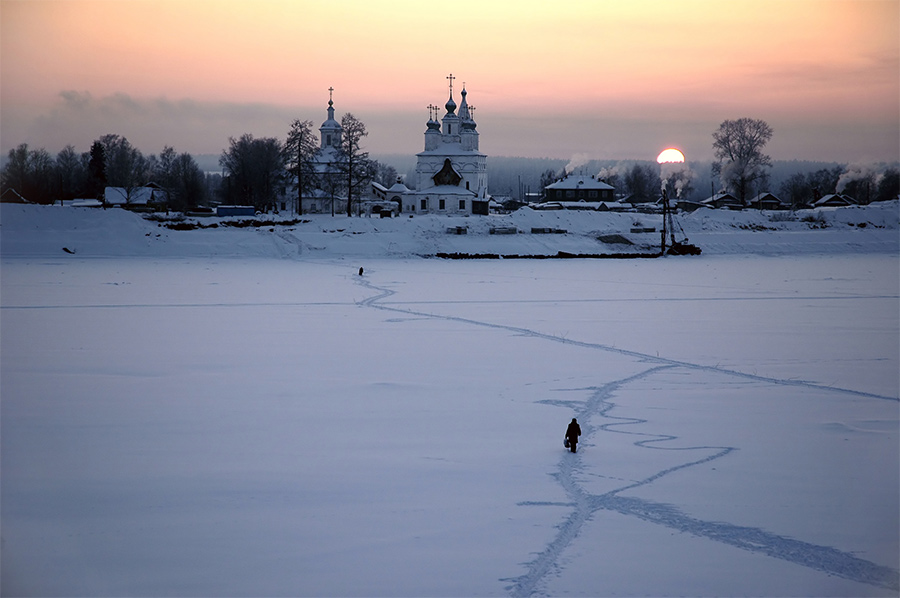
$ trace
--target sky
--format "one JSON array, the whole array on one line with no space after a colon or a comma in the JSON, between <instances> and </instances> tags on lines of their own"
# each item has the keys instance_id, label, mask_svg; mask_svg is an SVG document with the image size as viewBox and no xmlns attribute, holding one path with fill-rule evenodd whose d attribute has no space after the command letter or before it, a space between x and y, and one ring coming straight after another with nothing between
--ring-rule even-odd
<instances>
[{"instance_id":1,"label":"sky","mask_svg":"<svg viewBox=\"0 0 900 598\"><path fill-rule=\"evenodd\" d=\"M653 160L666 147L680 148L689 162L713 159L712 134L723 120L746 117L765 120L775 132L766 149L773 158L864 163L900 160L900 0L686 0L682 1L534 0L457 0L450 4L417 0L174 0L0 0L0 150L3 154L22 143L55 153L70 143L81 153L107 132L122 135L148 155L170 145L180 152L220 154L232 138L245 134L283 139L294 119L323 123L331 87L337 118L350 111L368 127L364 148L374 155L422 152L429 104L443 106L449 95L447 76L453 73L455 101L464 84L478 124L482 152L494 156Z\"/></svg>"}]
</instances>

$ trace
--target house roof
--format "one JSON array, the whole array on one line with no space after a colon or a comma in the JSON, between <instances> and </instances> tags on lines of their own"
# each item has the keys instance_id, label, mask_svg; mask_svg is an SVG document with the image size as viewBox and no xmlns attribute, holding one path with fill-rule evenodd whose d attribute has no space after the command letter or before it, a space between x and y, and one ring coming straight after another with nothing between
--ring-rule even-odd
<instances>
[{"instance_id":1,"label":"house roof","mask_svg":"<svg viewBox=\"0 0 900 598\"><path fill-rule=\"evenodd\" d=\"M780 198L779 198L771 193L767 192L763 192L749 200L753 203L757 203L763 201L772 201L781 202Z\"/></svg>"},{"instance_id":2,"label":"house roof","mask_svg":"<svg viewBox=\"0 0 900 598\"><path fill-rule=\"evenodd\" d=\"M700 203L705 205L712 204L719 202L728 204L733 203L740 203L739 200L729 193L725 192L721 192L712 196L701 201Z\"/></svg>"},{"instance_id":3,"label":"house roof","mask_svg":"<svg viewBox=\"0 0 900 598\"><path fill-rule=\"evenodd\" d=\"M574 190L577 189L600 190L614 190L614 187L596 178L592 175L567 175L566 177L556 182L546 186L546 189Z\"/></svg>"},{"instance_id":4,"label":"house roof","mask_svg":"<svg viewBox=\"0 0 900 598\"><path fill-rule=\"evenodd\" d=\"M160 188L147 186L129 189L118 187L106 187L104 192L105 202L111 205L122 205L126 204L135 205L145 205L151 202L155 199L164 199L164 195Z\"/></svg>"},{"instance_id":5,"label":"house roof","mask_svg":"<svg viewBox=\"0 0 900 598\"><path fill-rule=\"evenodd\" d=\"M391 188L386 191L393 193L405 193L409 191L408 187L400 181L398 180Z\"/></svg>"},{"instance_id":6,"label":"house roof","mask_svg":"<svg viewBox=\"0 0 900 598\"><path fill-rule=\"evenodd\" d=\"M840 194L830 194L824 196L813 204L815 206L843 206L854 205L856 202L851 197Z\"/></svg>"}]
</instances>

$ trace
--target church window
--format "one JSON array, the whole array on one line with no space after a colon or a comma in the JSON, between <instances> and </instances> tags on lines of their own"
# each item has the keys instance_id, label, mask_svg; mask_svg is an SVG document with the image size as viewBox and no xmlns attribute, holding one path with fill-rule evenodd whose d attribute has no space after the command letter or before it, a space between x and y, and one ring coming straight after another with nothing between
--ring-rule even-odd
<instances>
[{"instance_id":1,"label":"church window","mask_svg":"<svg viewBox=\"0 0 900 598\"><path fill-rule=\"evenodd\" d=\"M439 202L439 208L440 210L444 210L445 208L445 201L444 199L440 199Z\"/></svg>"},{"instance_id":2,"label":"church window","mask_svg":"<svg viewBox=\"0 0 900 598\"><path fill-rule=\"evenodd\" d=\"M424 210L422 211L427 210L427 199L422 199L420 203L421 205L421 209Z\"/></svg>"},{"instance_id":3,"label":"church window","mask_svg":"<svg viewBox=\"0 0 900 598\"><path fill-rule=\"evenodd\" d=\"M468 191L470 187L468 186L470 185L469 181L466 181L466 188Z\"/></svg>"},{"instance_id":4,"label":"church window","mask_svg":"<svg viewBox=\"0 0 900 598\"><path fill-rule=\"evenodd\" d=\"M459 200L459 210L465 210L466 208L466 202L463 198L463 200Z\"/></svg>"},{"instance_id":5,"label":"church window","mask_svg":"<svg viewBox=\"0 0 900 598\"><path fill-rule=\"evenodd\" d=\"M329 133L326 137L326 144L327 146L331 146L332 144L332 138L330 134Z\"/></svg>"},{"instance_id":6,"label":"church window","mask_svg":"<svg viewBox=\"0 0 900 598\"><path fill-rule=\"evenodd\" d=\"M448 133L451 134L452 134L452 124L448 124Z\"/></svg>"}]
</instances>

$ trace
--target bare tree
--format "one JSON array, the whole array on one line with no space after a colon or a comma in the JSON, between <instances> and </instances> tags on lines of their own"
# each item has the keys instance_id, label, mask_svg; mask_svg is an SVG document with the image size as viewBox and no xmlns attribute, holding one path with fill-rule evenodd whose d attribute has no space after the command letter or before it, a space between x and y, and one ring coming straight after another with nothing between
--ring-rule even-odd
<instances>
[{"instance_id":1,"label":"bare tree","mask_svg":"<svg viewBox=\"0 0 900 598\"><path fill-rule=\"evenodd\" d=\"M258 210L263 211L273 206L279 194L284 192L286 177L283 159L283 149L281 144L276 138L262 138L254 139L251 134L244 134L239 139L229 138L230 147L222 153L219 161L225 172L223 191L226 201L251 205Z\"/></svg>"},{"instance_id":2,"label":"bare tree","mask_svg":"<svg viewBox=\"0 0 900 598\"><path fill-rule=\"evenodd\" d=\"M153 160L151 175L155 182L165 190L167 205L176 209L181 209L174 200L174 196L176 183L174 170L174 166L177 156L175 149L170 146L165 146L157 159Z\"/></svg>"},{"instance_id":3,"label":"bare tree","mask_svg":"<svg viewBox=\"0 0 900 598\"><path fill-rule=\"evenodd\" d=\"M713 146L716 160L713 164L713 173L719 176L724 186L738 197L744 205L754 183L761 180L765 180L769 173L764 169L772 165L771 158L763 152L763 148L773 135L773 130L764 120L741 118L736 120L725 120L713 135L714 141Z\"/></svg>"},{"instance_id":4,"label":"bare tree","mask_svg":"<svg viewBox=\"0 0 900 598\"><path fill-rule=\"evenodd\" d=\"M176 156L172 164L172 180L173 186L172 199L176 208L181 210L199 205L206 201L206 186L205 175L191 155L186 152Z\"/></svg>"},{"instance_id":5,"label":"bare tree","mask_svg":"<svg viewBox=\"0 0 900 598\"><path fill-rule=\"evenodd\" d=\"M137 148L133 147L126 138L113 134L106 134L98 140L104 148L105 162L105 176L108 185L112 187L122 187L125 191L126 204L131 202L134 190L145 185L149 180L150 173L148 161Z\"/></svg>"},{"instance_id":6,"label":"bare tree","mask_svg":"<svg viewBox=\"0 0 900 598\"><path fill-rule=\"evenodd\" d=\"M59 200L73 200L83 189L86 182L86 171L80 155L75 150L74 146L68 145L56 155L56 168L59 187Z\"/></svg>"},{"instance_id":7,"label":"bare tree","mask_svg":"<svg viewBox=\"0 0 900 598\"><path fill-rule=\"evenodd\" d=\"M392 187L398 181L398 174L395 168L389 165L384 164L374 159L372 163L374 174L374 180L380 184L388 188Z\"/></svg>"},{"instance_id":8,"label":"bare tree","mask_svg":"<svg viewBox=\"0 0 900 598\"><path fill-rule=\"evenodd\" d=\"M341 142L341 161L342 172L345 178L347 187L347 216L352 216L353 197L360 197L364 188L372 179L372 165L367 153L361 150L361 140L368 134L364 124L349 112L342 117L341 124L343 131Z\"/></svg>"},{"instance_id":9,"label":"bare tree","mask_svg":"<svg viewBox=\"0 0 900 598\"><path fill-rule=\"evenodd\" d=\"M8 154L8 160L3 169L0 181L4 191L11 188L20 194L24 194L29 183L29 151L27 143L23 143L14 149L11 149Z\"/></svg>"},{"instance_id":10,"label":"bare tree","mask_svg":"<svg viewBox=\"0 0 900 598\"><path fill-rule=\"evenodd\" d=\"M297 192L298 210L299 215L303 213L302 200L303 194L315 188L316 183L315 179L314 158L318 149L318 140L313 130L313 123L309 120L301 121L297 119L292 122L283 150L285 163L288 165L287 170L289 177L295 181L293 189Z\"/></svg>"},{"instance_id":11,"label":"bare tree","mask_svg":"<svg viewBox=\"0 0 900 598\"><path fill-rule=\"evenodd\" d=\"M178 154L174 148L166 146L155 161L153 176L155 182L165 189L168 205L172 208L179 211L196 206L204 202L206 198L206 185L205 176L192 156L188 153Z\"/></svg>"},{"instance_id":12,"label":"bare tree","mask_svg":"<svg viewBox=\"0 0 900 598\"><path fill-rule=\"evenodd\" d=\"M894 167L889 167L884 173L878 185L875 201L886 201L897 198L900 193L900 171Z\"/></svg>"},{"instance_id":13,"label":"bare tree","mask_svg":"<svg viewBox=\"0 0 900 598\"><path fill-rule=\"evenodd\" d=\"M560 179L560 172L553 169L546 169L540 176L540 181L539 183L541 191L541 199L546 201L546 188Z\"/></svg>"},{"instance_id":14,"label":"bare tree","mask_svg":"<svg viewBox=\"0 0 900 598\"><path fill-rule=\"evenodd\" d=\"M29 150L27 144L22 143L16 148L9 151L7 163L0 174L0 191L4 192L8 189L14 189L17 194L32 202L48 204L53 202L57 186L54 160L45 149Z\"/></svg>"},{"instance_id":15,"label":"bare tree","mask_svg":"<svg viewBox=\"0 0 900 598\"><path fill-rule=\"evenodd\" d=\"M660 197L662 182L657 170L646 164L635 164L632 168L625 173L623 182L629 194L633 197L634 201L643 203L656 201Z\"/></svg>"}]
</instances>

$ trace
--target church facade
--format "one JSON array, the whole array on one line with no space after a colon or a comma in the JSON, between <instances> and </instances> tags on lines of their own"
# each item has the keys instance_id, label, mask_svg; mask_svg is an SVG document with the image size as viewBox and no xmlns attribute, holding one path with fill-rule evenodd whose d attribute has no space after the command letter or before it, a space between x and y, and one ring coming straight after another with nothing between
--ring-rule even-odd
<instances>
[{"instance_id":1,"label":"church facade","mask_svg":"<svg viewBox=\"0 0 900 598\"><path fill-rule=\"evenodd\" d=\"M450 82L448 99L444 106L445 113L438 122L439 107L429 106L429 119L426 124L424 151L417 154L415 189L399 195L400 203L399 211L404 214L487 214L489 198L487 187L486 155L479 151L479 135L474 117L474 107L469 107L465 85L460 93L461 101L458 107L453 97L453 79L452 73L448 78Z\"/></svg>"},{"instance_id":2,"label":"church facade","mask_svg":"<svg viewBox=\"0 0 900 598\"><path fill-rule=\"evenodd\" d=\"M439 118L440 109L436 106L429 106L429 117L424 135L424 150L417 154L414 190L399 181L389 189L377 183L372 183L372 198L362 200L359 206L368 213L383 212L406 215L423 214L445 214L450 215L489 214L489 202L486 157L479 149L479 134L474 117L474 107L469 105L465 85L460 92L460 105L456 104L453 93L453 82L455 78L451 73L449 80L449 97L444 106L445 113ZM319 129L320 145L313 162L316 184L316 189L304 193L302 200L304 213L342 213L346 211L346 196L340 164L343 130L341 124L334 119L333 89L329 89L327 117Z\"/></svg>"},{"instance_id":3,"label":"church facade","mask_svg":"<svg viewBox=\"0 0 900 598\"><path fill-rule=\"evenodd\" d=\"M312 169L315 175L315 188L305 193L302 198L302 211L306 213L345 213L347 202L346 194L343 188L344 182L341 172L340 163L340 156L343 131L342 126L334 117L333 88L329 88L329 98L326 119L319 128L319 138L320 146L312 162Z\"/></svg>"}]
</instances>

